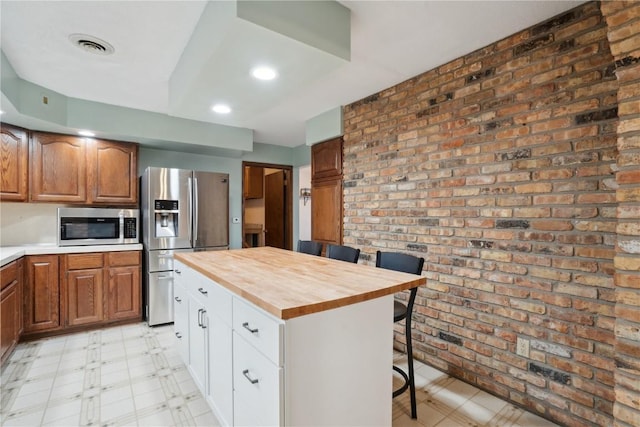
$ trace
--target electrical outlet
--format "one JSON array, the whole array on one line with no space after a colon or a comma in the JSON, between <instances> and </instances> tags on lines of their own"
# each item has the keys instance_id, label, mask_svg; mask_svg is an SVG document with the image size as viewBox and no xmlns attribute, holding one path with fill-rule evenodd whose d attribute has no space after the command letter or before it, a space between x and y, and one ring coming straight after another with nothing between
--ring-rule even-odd
<instances>
[{"instance_id":1,"label":"electrical outlet","mask_svg":"<svg viewBox=\"0 0 640 427\"><path fill-rule=\"evenodd\" d=\"M529 357L530 349L530 342L529 340L518 337L517 340L516 353L520 356L528 358Z\"/></svg>"}]
</instances>

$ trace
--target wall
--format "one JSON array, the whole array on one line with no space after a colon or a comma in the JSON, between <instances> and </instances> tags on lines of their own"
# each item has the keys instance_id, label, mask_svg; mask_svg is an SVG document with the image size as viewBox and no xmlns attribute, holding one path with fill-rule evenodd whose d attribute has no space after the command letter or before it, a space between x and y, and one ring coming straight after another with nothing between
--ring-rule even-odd
<instances>
[{"instance_id":1,"label":"wall","mask_svg":"<svg viewBox=\"0 0 640 427\"><path fill-rule=\"evenodd\" d=\"M344 244L362 248L362 258L373 264L376 250L405 252L425 257L426 286L420 289L414 313L414 355L433 366L561 424L573 426L613 424L614 400L620 394L615 382L617 349L626 351L625 365L637 370L637 343L616 342L616 310L616 295L635 307L628 315L637 315L637 254L621 262L616 252L618 217L625 214L636 223L623 229L637 236L637 190L629 196L635 204L621 215L616 209L622 200L616 174L620 166L616 129L618 125L618 80L607 37L607 27L597 2L587 4L345 107L344 112ZM614 286L614 276L621 263L633 271L636 289L620 293ZM625 387L626 406L638 405L637 387ZM530 344L529 355L515 353L518 338ZM637 168L637 137L629 161ZM398 334L395 346L403 348L403 338ZM626 178L638 184L638 174ZM629 128L637 130L637 118ZM632 425L619 419L619 425Z\"/></svg>"},{"instance_id":2,"label":"wall","mask_svg":"<svg viewBox=\"0 0 640 427\"><path fill-rule=\"evenodd\" d=\"M299 240L311 240L311 205L313 201L310 199L305 203L302 198L299 198L299 190L301 188L311 188L311 166L305 166L298 169L298 191L294 196L294 201L298 196L299 200L298 205L299 216L298 220ZM297 247L297 238L294 242L294 247Z\"/></svg>"},{"instance_id":3,"label":"wall","mask_svg":"<svg viewBox=\"0 0 640 427\"><path fill-rule=\"evenodd\" d=\"M617 130L617 143L618 151L616 180L617 218L617 242L614 263L615 269L616 311L614 358L616 363L614 418L619 426L640 425L640 151L640 3L629 1L601 2L602 12L607 22L607 35L616 64L616 75L619 85L617 97L619 120Z\"/></svg>"},{"instance_id":4,"label":"wall","mask_svg":"<svg viewBox=\"0 0 640 427\"><path fill-rule=\"evenodd\" d=\"M18 203L2 202L0 206L0 246L15 246L27 244L56 244L58 227L57 222L57 208L64 206L59 204L41 203Z\"/></svg>"},{"instance_id":5,"label":"wall","mask_svg":"<svg viewBox=\"0 0 640 427\"><path fill-rule=\"evenodd\" d=\"M286 147L254 143L254 152L246 153L240 158L221 157L164 150L156 150L141 146L139 152L138 170L141 175L147 166L169 167L228 173L230 181L229 194L229 213L230 219L234 217L242 218L242 161L248 161L268 163L283 165L296 165L296 159L303 162L310 152L309 147L298 148L294 149ZM230 223L230 248L242 248L242 227L240 223L235 224ZM294 223L293 238L297 239L298 231L296 227L298 214L297 203L293 203L293 217ZM300 193L294 178L294 195Z\"/></svg>"}]
</instances>

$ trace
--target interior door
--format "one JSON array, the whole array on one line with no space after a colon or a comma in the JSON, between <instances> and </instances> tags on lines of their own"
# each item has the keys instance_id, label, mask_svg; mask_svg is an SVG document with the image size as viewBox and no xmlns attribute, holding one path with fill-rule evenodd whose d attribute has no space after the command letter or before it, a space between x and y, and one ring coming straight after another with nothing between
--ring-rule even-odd
<instances>
[{"instance_id":1,"label":"interior door","mask_svg":"<svg viewBox=\"0 0 640 427\"><path fill-rule=\"evenodd\" d=\"M286 216L286 184L284 171L280 171L265 176L265 244L268 246L285 249L286 236L285 232Z\"/></svg>"}]
</instances>

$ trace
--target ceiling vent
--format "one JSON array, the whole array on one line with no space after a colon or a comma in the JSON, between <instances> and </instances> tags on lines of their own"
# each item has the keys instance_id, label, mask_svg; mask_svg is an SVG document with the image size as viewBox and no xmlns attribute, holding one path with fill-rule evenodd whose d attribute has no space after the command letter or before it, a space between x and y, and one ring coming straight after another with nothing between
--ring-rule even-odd
<instances>
[{"instance_id":1,"label":"ceiling vent","mask_svg":"<svg viewBox=\"0 0 640 427\"><path fill-rule=\"evenodd\" d=\"M75 45L81 49L88 52L101 55L109 55L114 53L114 47L107 42L96 37L84 34L73 34L69 36L69 40Z\"/></svg>"}]
</instances>

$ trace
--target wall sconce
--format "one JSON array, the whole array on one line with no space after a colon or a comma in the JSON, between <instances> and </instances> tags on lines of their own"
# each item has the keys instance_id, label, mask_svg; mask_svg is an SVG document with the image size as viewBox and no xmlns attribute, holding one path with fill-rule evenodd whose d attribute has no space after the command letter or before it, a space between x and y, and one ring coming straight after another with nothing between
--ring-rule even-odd
<instances>
[{"instance_id":1,"label":"wall sconce","mask_svg":"<svg viewBox=\"0 0 640 427\"><path fill-rule=\"evenodd\" d=\"M311 189L309 188L301 188L300 191L300 196L303 200L303 205L307 206L306 205L309 200L310 200L311 196Z\"/></svg>"}]
</instances>

